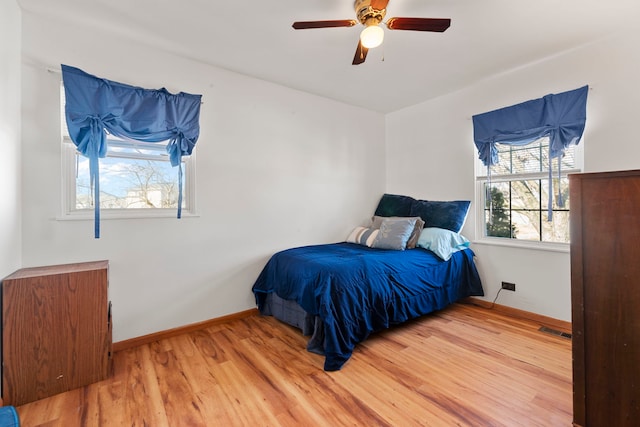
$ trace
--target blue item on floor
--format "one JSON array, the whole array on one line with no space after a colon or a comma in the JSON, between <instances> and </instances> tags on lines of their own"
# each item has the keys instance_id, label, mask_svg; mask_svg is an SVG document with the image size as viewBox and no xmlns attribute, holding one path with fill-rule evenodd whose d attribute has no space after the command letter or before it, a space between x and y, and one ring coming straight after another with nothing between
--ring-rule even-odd
<instances>
[{"instance_id":1,"label":"blue item on floor","mask_svg":"<svg viewBox=\"0 0 640 427\"><path fill-rule=\"evenodd\" d=\"M17 413L15 407L11 406L0 407L0 427L19 427L20 425L19 418Z\"/></svg>"}]
</instances>

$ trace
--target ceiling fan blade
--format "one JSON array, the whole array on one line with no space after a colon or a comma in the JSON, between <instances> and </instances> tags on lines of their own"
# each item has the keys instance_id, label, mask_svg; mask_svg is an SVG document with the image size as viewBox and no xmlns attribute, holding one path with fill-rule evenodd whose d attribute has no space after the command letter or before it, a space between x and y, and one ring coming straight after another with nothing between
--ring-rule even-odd
<instances>
[{"instance_id":1,"label":"ceiling fan blade","mask_svg":"<svg viewBox=\"0 0 640 427\"><path fill-rule=\"evenodd\" d=\"M350 27L356 25L358 21L352 20L327 20L323 21L298 21L293 23L292 27L297 30L300 29L329 28L334 27Z\"/></svg>"},{"instance_id":2,"label":"ceiling fan blade","mask_svg":"<svg viewBox=\"0 0 640 427\"><path fill-rule=\"evenodd\" d=\"M387 27L392 30L409 30L420 31L443 32L450 26L451 21L450 19L436 18L413 18L396 17L388 19L387 23Z\"/></svg>"},{"instance_id":3,"label":"ceiling fan blade","mask_svg":"<svg viewBox=\"0 0 640 427\"><path fill-rule=\"evenodd\" d=\"M359 40L355 55L353 60L352 65L358 65L364 63L368 52L368 48L364 47L361 42Z\"/></svg>"},{"instance_id":4,"label":"ceiling fan blade","mask_svg":"<svg viewBox=\"0 0 640 427\"><path fill-rule=\"evenodd\" d=\"M390 0L371 0L370 5L373 9L380 10L384 9L386 8L389 1Z\"/></svg>"}]
</instances>

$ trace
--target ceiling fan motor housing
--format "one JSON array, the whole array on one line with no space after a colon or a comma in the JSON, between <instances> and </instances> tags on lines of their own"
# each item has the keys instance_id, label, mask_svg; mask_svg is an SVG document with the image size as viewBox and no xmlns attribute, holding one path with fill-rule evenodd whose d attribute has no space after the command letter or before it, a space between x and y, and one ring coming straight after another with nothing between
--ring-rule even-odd
<instances>
[{"instance_id":1,"label":"ceiling fan motor housing","mask_svg":"<svg viewBox=\"0 0 640 427\"><path fill-rule=\"evenodd\" d=\"M354 4L354 8L356 12L357 17L360 23L366 26L374 25L378 25L384 17L386 13L386 9L378 10L371 7L371 0L356 0Z\"/></svg>"}]
</instances>

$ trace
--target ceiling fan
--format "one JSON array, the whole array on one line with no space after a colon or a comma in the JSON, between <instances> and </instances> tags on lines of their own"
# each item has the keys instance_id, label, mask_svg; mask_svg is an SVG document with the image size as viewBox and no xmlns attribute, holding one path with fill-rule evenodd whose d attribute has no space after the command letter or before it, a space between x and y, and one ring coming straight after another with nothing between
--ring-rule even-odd
<instances>
[{"instance_id":1,"label":"ceiling fan","mask_svg":"<svg viewBox=\"0 0 640 427\"><path fill-rule=\"evenodd\" d=\"M382 42L384 37L384 31L380 25L386 14L386 8L389 0L355 0L354 7L358 21L354 20L296 21L292 26L295 30L304 29L341 27L350 27L360 23L366 27L361 33L360 38L352 64L356 65L364 63L369 49L379 46ZM394 17L387 20L386 25L389 30L406 30L436 32L443 32L450 26L451 20L438 18L416 18Z\"/></svg>"}]
</instances>

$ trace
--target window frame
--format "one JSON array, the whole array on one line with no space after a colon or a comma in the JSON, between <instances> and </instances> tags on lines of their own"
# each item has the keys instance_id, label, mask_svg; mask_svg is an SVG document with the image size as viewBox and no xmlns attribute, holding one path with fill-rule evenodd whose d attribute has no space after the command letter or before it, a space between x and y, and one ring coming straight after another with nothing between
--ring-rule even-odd
<instances>
[{"instance_id":1,"label":"window frame","mask_svg":"<svg viewBox=\"0 0 640 427\"><path fill-rule=\"evenodd\" d=\"M523 240L511 238L490 236L486 236L485 217L485 208L486 198L485 185L488 181L487 168L477 156L474 163L475 175L475 234L476 238L473 243L491 245L523 248L559 252L569 252L571 243L527 240ZM548 179L548 170L539 172L514 173L506 175L491 176L491 182L503 182L539 179L543 180ZM584 161L583 137L579 144L571 147L574 151L574 168L563 168L561 171L561 176L566 178L569 174L582 172ZM554 168L553 175L555 179L558 175L558 170ZM536 143L539 139L531 143Z\"/></svg>"}]
</instances>

